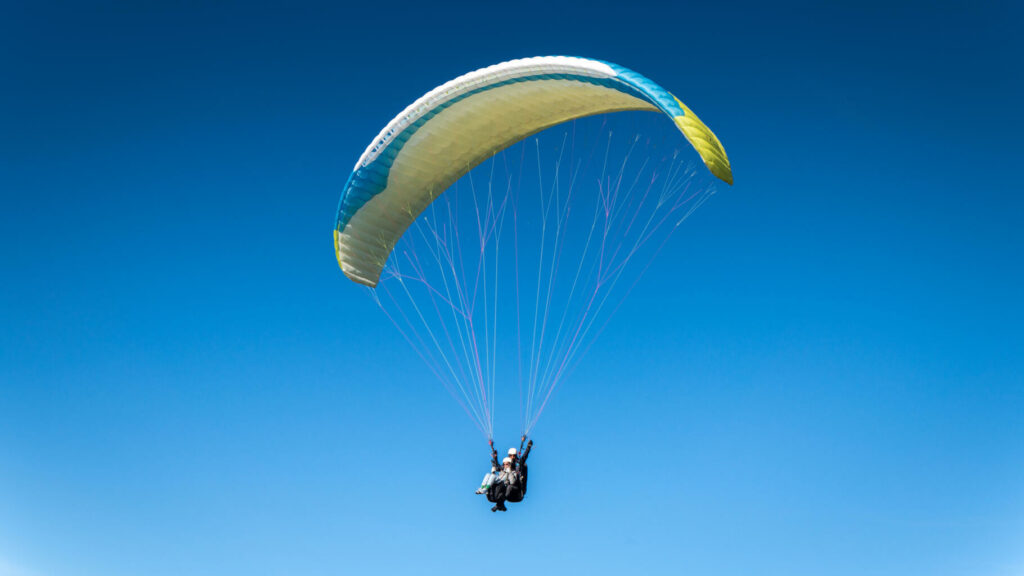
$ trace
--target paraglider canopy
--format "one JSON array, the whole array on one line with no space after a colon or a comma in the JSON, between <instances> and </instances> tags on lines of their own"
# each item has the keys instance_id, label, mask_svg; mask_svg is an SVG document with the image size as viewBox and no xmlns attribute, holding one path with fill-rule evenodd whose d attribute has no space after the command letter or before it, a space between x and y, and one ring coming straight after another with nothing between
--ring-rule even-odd
<instances>
[{"instance_id":1,"label":"paraglider canopy","mask_svg":"<svg viewBox=\"0 0 1024 576\"><path fill-rule=\"evenodd\" d=\"M334 237L337 261L348 279L375 288L390 253L400 237L425 208L458 179L481 162L530 135L569 120L602 113L635 110L662 112L671 118L714 176L732 185L732 170L722 145L706 125L676 97L644 76L615 64L590 59L558 56L513 60L465 74L428 92L388 123L361 156L347 182L340 201Z\"/></svg>"}]
</instances>

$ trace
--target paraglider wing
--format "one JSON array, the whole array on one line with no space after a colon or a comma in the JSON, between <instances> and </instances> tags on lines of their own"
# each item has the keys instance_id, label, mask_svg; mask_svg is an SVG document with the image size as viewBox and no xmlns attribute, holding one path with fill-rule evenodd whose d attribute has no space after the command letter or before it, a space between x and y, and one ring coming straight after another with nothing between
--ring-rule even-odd
<instances>
[{"instance_id":1,"label":"paraglider wing","mask_svg":"<svg viewBox=\"0 0 1024 576\"><path fill-rule=\"evenodd\" d=\"M394 118L373 141L360 158L346 184L340 202L334 238L337 259L343 272L353 281L373 287L378 283L383 268L395 244L421 212L456 180L489 157L539 131L573 119L603 113L632 110L659 111L669 115L717 178L732 184L732 173L726 154L717 138L682 102L656 84L631 70L601 61L571 57L537 57L506 62L465 74L427 93Z\"/></svg>"}]
</instances>

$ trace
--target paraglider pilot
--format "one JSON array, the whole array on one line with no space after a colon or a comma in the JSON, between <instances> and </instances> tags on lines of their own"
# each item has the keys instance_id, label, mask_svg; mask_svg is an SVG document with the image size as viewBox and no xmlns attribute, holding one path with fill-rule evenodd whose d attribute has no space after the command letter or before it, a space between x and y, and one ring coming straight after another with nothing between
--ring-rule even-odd
<instances>
[{"instance_id":1,"label":"paraglider pilot","mask_svg":"<svg viewBox=\"0 0 1024 576\"><path fill-rule=\"evenodd\" d=\"M476 494L486 494L488 501L496 503L491 512L506 511L505 502L521 502L525 496L527 489L528 470L526 462L533 445L532 439L527 443L524 451L521 444L527 440L524 434L518 453L514 447L508 450L508 454L499 465L497 452L494 448L493 440L489 441L491 449L491 473L487 474Z\"/></svg>"}]
</instances>

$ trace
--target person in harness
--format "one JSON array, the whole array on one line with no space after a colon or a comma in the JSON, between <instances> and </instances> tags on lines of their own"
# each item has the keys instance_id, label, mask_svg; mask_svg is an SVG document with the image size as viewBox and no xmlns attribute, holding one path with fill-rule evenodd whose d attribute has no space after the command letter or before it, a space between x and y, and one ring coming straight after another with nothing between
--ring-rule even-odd
<instances>
[{"instance_id":1,"label":"person in harness","mask_svg":"<svg viewBox=\"0 0 1024 576\"><path fill-rule=\"evenodd\" d=\"M519 452L514 448L510 448L507 456L498 466L498 455L493 445L494 440L490 441L492 466L491 472L485 476L481 486L477 489L476 494L486 494L488 501L496 503L491 512L506 511L505 502L521 502L526 495L528 475L527 459L532 448L533 443L531 439L526 445L525 451L522 450L522 442L526 442L527 438L523 436Z\"/></svg>"}]
</instances>

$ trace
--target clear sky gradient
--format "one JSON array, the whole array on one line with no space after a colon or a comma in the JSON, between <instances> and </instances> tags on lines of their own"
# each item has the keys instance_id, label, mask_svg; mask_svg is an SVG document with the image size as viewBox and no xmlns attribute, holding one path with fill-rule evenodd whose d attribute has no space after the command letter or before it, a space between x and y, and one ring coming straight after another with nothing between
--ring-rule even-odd
<instances>
[{"instance_id":1,"label":"clear sky gradient","mask_svg":"<svg viewBox=\"0 0 1024 576\"><path fill-rule=\"evenodd\" d=\"M660 3L629 2L548 5L519 3L298 3L5 2L0 22L0 575L482 574L497 568L532 574L893 575L1019 576L1024 573L1024 206L1021 182L1024 76L1020 2ZM685 223L580 366L558 391L537 427L529 497L498 516L472 491L487 465L482 437L367 297L337 269L330 241L338 195L356 159L379 129L413 99L458 74L510 58L554 54L590 56L633 68L677 94L718 134L730 155L736 179Z\"/></svg>"}]
</instances>

